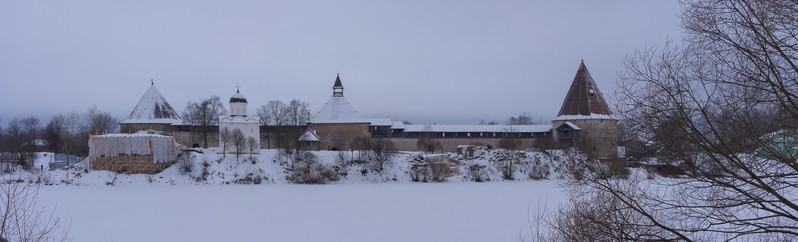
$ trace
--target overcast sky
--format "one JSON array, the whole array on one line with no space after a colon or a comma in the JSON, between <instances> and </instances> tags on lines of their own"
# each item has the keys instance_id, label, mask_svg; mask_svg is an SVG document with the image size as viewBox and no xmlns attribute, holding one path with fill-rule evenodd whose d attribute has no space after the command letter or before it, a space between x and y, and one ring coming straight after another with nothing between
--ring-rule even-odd
<instances>
[{"instance_id":1,"label":"overcast sky","mask_svg":"<svg viewBox=\"0 0 798 242\"><path fill-rule=\"evenodd\" d=\"M269 100L288 100L295 98L308 102L314 114L331 95L336 72L340 73L347 99L365 116L408 120L418 123L474 124L482 120L501 120L526 111L545 121L554 119L582 58L605 95L612 94L623 56L637 49L664 43L667 38L679 39L678 1L252 1L0 1L0 116L4 124L14 117L35 116L48 120L54 113L85 110L94 105L123 121L132 110L153 79L159 90L180 114L188 102L216 95L227 101L239 83L250 104L250 113Z\"/></svg>"}]
</instances>

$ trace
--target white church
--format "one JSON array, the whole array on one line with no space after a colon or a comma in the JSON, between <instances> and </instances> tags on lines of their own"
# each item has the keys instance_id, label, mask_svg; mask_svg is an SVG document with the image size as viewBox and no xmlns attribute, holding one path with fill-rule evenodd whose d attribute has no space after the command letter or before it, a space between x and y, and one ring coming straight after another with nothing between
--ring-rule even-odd
<instances>
[{"instance_id":1,"label":"white church","mask_svg":"<svg viewBox=\"0 0 798 242\"><path fill-rule=\"evenodd\" d=\"M238 87L236 93L230 98L229 105L230 114L225 116L225 115L219 117L219 132L221 133L226 129L227 131L232 133L236 129L241 130L244 136L244 140L247 140L251 137L260 142L260 125L258 117L254 116L248 116L247 112L248 112L247 108L248 104L246 97L241 94ZM232 144L225 144L225 143L220 134L219 143L220 148L225 147L225 145L230 148ZM258 153L260 149L254 149L254 153ZM226 152L233 152L232 149L227 149Z\"/></svg>"}]
</instances>

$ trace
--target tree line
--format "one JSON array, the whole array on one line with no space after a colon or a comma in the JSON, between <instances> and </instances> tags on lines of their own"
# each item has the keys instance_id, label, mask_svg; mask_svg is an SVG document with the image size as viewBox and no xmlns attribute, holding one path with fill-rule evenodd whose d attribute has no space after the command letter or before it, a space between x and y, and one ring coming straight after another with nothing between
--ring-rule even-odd
<instances>
[{"instance_id":1,"label":"tree line","mask_svg":"<svg viewBox=\"0 0 798 242\"><path fill-rule=\"evenodd\" d=\"M102 111L92 106L85 112L74 111L67 113L58 113L48 122L44 125L37 117L12 118L4 127L0 122L0 152L4 161L12 161L26 169L30 169L34 160L36 159L35 152L44 151L59 153L64 153L68 155L85 156L89 154L88 139L90 134L99 134L117 131L118 121L108 112Z\"/></svg>"}]
</instances>

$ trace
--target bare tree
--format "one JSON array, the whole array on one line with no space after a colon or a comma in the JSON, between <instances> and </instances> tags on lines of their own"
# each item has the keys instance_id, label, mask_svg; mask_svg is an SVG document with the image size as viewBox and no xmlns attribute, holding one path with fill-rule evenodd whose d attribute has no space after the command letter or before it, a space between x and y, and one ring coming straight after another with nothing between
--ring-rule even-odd
<instances>
[{"instance_id":1,"label":"bare tree","mask_svg":"<svg viewBox=\"0 0 798 242\"><path fill-rule=\"evenodd\" d=\"M88 111L86 116L88 120L88 130L89 134L98 134L102 133L113 132L116 128L118 123L116 119L108 112L99 111L96 106L92 106Z\"/></svg>"},{"instance_id":2,"label":"bare tree","mask_svg":"<svg viewBox=\"0 0 798 242\"><path fill-rule=\"evenodd\" d=\"M504 132L503 137L499 140L498 144L499 148L504 149L503 153L497 163L499 169L502 173L502 177L506 180L514 180L514 174L517 168L516 163L519 163L518 151L522 144L521 140L519 140L518 133L515 132L515 128L511 125L507 125L503 130Z\"/></svg>"},{"instance_id":3,"label":"bare tree","mask_svg":"<svg viewBox=\"0 0 798 242\"><path fill-rule=\"evenodd\" d=\"M248 147L249 152L250 156L248 157L252 158L252 154L256 152L254 151L260 149L260 145L258 141L255 137L250 137L252 136L246 138L246 147Z\"/></svg>"},{"instance_id":4,"label":"bare tree","mask_svg":"<svg viewBox=\"0 0 798 242\"><path fill-rule=\"evenodd\" d=\"M214 95L207 99L203 99L198 102L193 102L189 101L183 113L183 119L185 123L192 126L192 131L201 135L203 140L203 147L208 148L208 134L212 131L213 127L218 125L219 116L226 114L227 112L218 96Z\"/></svg>"},{"instance_id":5,"label":"bare tree","mask_svg":"<svg viewBox=\"0 0 798 242\"><path fill-rule=\"evenodd\" d=\"M243 133L239 128L235 128L232 132L230 138L234 149L236 154L236 160L239 160L240 154L244 151L246 144L246 139Z\"/></svg>"},{"instance_id":6,"label":"bare tree","mask_svg":"<svg viewBox=\"0 0 798 242\"><path fill-rule=\"evenodd\" d=\"M286 117L286 125L299 126L306 125L310 121L311 117L310 109L308 103L297 99L292 99L288 104L284 106L285 110L284 109L283 113Z\"/></svg>"},{"instance_id":7,"label":"bare tree","mask_svg":"<svg viewBox=\"0 0 798 242\"><path fill-rule=\"evenodd\" d=\"M604 176L587 176L584 184L618 200L617 210L630 211L643 219L638 223L658 232L635 235L643 240L798 240L798 204L792 195L797 192L798 164L793 147L798 143L796 131L798 124L798 27L798 7L793 1L685 1L682 16L685 41L677 45L671 42L662 47L638 51L625 58L626 71L621 73L616 91L618 109L634 131L658 144L667 155L655 155L688 171L690 178L672 179L656 179L649 181L608 179ZM764 155L757 155L751 150L755 147L763 150ZM617 236L611 240L625 239Z\"/></svg>"},{"instance_id":8,"label":"bare tree","mask_svg":"<svg viewBox=\"0 0 798 242\"><path fill-rule=\"evenodd\" d=\"M432 125L428 124L424 126L424 127L416 143L417 147L422 151L431 153L440 150L442 146L440 142L435 137L433 130Z\"/></svg>"},{"instance_id":9,"label":"bare tree","mask_svg":"<svg viewBox=\"0 0 798 242\"><path fill-rule=\"evenodd\" d=\"M35 241L66 241L69 233L69 224L62 221L44 208L39 206L37 202L38 187L16 183L2 183L0 186L0 237L12 241L30 242Z\"/></svg>"},{"instance_id":10,"label":"bare tree","mask_svg":"<svg viewBox=\"0 0 798 242\"><path fill-rule=\"evenodd\" d=\"M287 122L284 113L286 109L284 103L278 100L270 100L264 105L260 106L257 110L257 114L259 117L260 125L268 127L279 127L283 125ZM272 130L268 130L265 137L267 144L267 148L271 149L271 136Z\"/></svg>"},{"instance_id":11,"label":"bare tree","mask_svg":"<svg viewBox=\"0 0 798 242\"><path fill-rule=\"evenodd\" d=\"M639 214L629 210L625 210L623 205L615 196L597 191L593 191L586 194L571 196L566 204L555 213L539 219L546 220L551 226L552 231L548 236L538 237L539 241L648 241L664 232L645 222L645 218Z\"/></svg>"},{"instance_id":12,"label":"bare tree","mask_svg":"<svg viewBox=\"0 0 798 242\"><path fill-rule=\"evenodd\" d=\"M229 148L232 137L232 132L226 127L221 130L220 130L219 134L223 156L224 158L226 155L226 150L228 146Z\"/></svg>"},{"instance_id":13,"label":"bare tree","mask_svg":"<svg viewBox=\"0 0 798 242\"><path fill-rule=\"evenodd\" d=\"M64 151L65 135L66 131L65 118L62 114L58 114L51 119L45 127L42 134L43 138L47 141L49 151L57 153Z\"/></svg>"},{"instance_id":14,"label":"bare tree","mask_svg":"<svg viewBox=\"0 0 798 242\"><path fill-rule=\"evenodd\" d=\"M382 172L386 163L390 162L393 157L396 153L395 152L396 148L394 143L388 139L371 139L371 155L372 160L376 163L378 171Z\"/></svg>"},{"instance_id":15,"label":"bare tree","mask_svg":"<svg viewBox=\"0 0 798 242\"><path fill-rule=\"evenodd\" d=\"M505 122L506 125L530 125L534 124L534 120L532 114L528 112L523 112L525 113L522 113L517 116L511 117L506 121Z\"/></svg>"},{"instance_id":16,"label":"bare tree","mask_svg":"<svg viewBox=\"0 0 798 242\"><path fill-rule=\"evenodd\" d=\"M58 114L62 116L64 120L65 132L63 133L64 139L64 152L67 154L73 154L84 155L88 154L88 125L86 125L80 114L74 111L66 114ZM67 164L69 160L67 156Z\"/></svg>"},{"instance_id":17,"label":"bare tree","mask_svg":"<svg viewBox=\"0 0 798 242\"><path fill-rule=\"evenodd\" d=\"M36 157L36 139L40 137L40 131L39 120L35 116L22 119L14 119L10 121L6 130L6 147L8 151L12 153L20 166L27 170L31 168L32 164Z\"/></svg>"},{"instance_id":18,"label":"bare tree","mask_svg":"<svg viewBox=\"0 0 798 242\"><path fill-rule=\"evenodd\" d=\"M293 148L296 152L298 150L298 146L296 144L296 139L302 134L303 130L302 126L307 125L311 118L309 106L306 102L296 99L292 99L289 103L285 105L283 113L285 116L285 125L278 130L279 136L279 143L287 149Z\"/></svg>"},{"instance_id":19,"label":"bare tree","mask_svg":"<svg viewBox=\"0 0 798 242\"><path fill-rule=\"evenodd\" d=\"M293 99L287 104L277 100L272 100L258 109L258 113L261 125L269 127L267 134L266 139L270 147L272 138L274 138L278 147L284 148L289 151L296 146L295 139L300 136L303 130L302 126L307 125L311 118L310 110L308 103L295 99ZM271 137L272 132L276 137Z\"/></svg>"},{"instance_id":20,"label":"bare tree","mask_svg":"<svg viewBox=\"0 0 798 242\"><path fill-rule=\"evenodd\" d=\"M258 114L261 118L266 117L266 120L261 119L261 123L264 123L276 126L284 125L288 123L287 118L285 113L286 111L286 105L282 101L276 100L270 100L265 105L260 107Z\"/></svg>"}]
</instances>

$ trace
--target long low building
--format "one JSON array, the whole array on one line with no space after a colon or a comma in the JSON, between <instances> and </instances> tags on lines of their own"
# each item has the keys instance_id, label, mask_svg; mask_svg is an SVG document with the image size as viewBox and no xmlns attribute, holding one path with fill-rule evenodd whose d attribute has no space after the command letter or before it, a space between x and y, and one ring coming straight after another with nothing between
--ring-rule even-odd
<instances>
[{"instance_id":1,"label":"long low building","mask_svg":"<svg viewBox=\"0 0 798 242\"><path fill-rule=\"evenodd\" d=\"M547 136L551 131L552 125L545 124L543 125L404 125L404 129L394 129L397 137L413 138L420 137L424 134L431 134L432 137L447 138L456 138L460 137L477 138L498 138L510 136L521 138L529 138Z\"/></svg>"}]
</instances>

